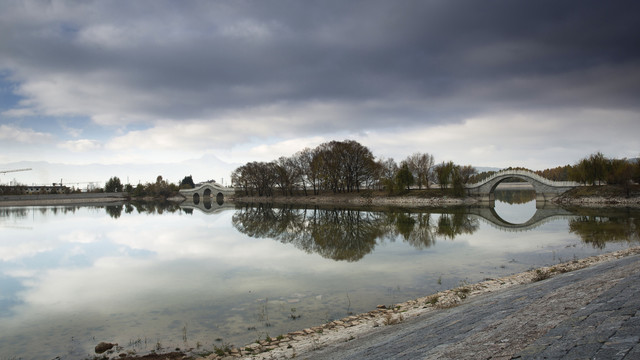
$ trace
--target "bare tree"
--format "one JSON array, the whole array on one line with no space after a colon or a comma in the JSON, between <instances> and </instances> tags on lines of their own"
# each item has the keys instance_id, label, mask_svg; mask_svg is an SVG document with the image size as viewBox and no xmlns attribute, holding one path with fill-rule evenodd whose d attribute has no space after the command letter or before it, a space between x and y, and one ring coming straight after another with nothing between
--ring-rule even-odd
<instances>
[{"instance_id":1,"label":"bare tree","mask_svg":"<svg viewBox=\"0 0 640 360\"><path fill-rule=\"evenodd\" d=\"M434 165L434 156L427 153L415 153L410 156L406 158L404 162L406 163L413 176L418 187L420 190L424 184L428 190L429 186L429 174L431 170Z\"/></svg>"},{"instance_id":2,"label":"bare tree","mask_svg":"<svg viewBox=\"0 0 640 360\"><path fill-rule=\"evenodd\" d=\"M467 184L472 176L476 175L477 171L473 166L469 165L465 165L465 166L460 167L459 171L461 178L463 184Z\"/></svg>"},{"instance_id":3,"label":"bare tree","mask_svg":"<svg viewBox=\"0 0 640 360\"><path fill-rule=\"evenodd\" d=\"M379 172L379 176L378 180L381 185L387 188L389 192L393 192L395 182L395 178L399 168L397 164L393 158L386 158L388 159L381 158L378 162Z\"/></svg>"}]
</instances>

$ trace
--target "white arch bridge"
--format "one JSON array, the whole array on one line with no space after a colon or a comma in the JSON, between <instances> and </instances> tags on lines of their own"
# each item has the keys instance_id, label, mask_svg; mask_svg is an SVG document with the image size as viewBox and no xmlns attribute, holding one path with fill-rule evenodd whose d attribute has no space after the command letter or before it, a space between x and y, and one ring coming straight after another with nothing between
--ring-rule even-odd
<instances>
[{"instance_id":1,"label":"white arch bridge","mask_svg":"<svg viewBox=\"0 0 640 360\"><path fill-rule=\"evenodd\" d=\"M542 177L533 172L525 170L504 170L496 173L486 179L474 184L466 184L467 195L479 198L481 202L493 202L495 199L494 192L497 186L505 180L515 178L523 180L532 185L536 195L536 202L542 202L553 199L570 190L582 185L576 182L565 181L561 182L549 180Z\"/></svg>"},{"instance_id":2,"label":"white arch bridge","mask_svg":"<svg viewBox=\"0 0 640 360\"><path fill-rule=\"evenodd\" d=\"M222 186L214 182L208 182L199 185L191 189L183 189L179 190L179 193L195 205L198 205L202 203L211 203L215 198L215 202L221 206L224 202L224 197L233 196L235 192L235 189Z\"/></svg>"}]
</instances>

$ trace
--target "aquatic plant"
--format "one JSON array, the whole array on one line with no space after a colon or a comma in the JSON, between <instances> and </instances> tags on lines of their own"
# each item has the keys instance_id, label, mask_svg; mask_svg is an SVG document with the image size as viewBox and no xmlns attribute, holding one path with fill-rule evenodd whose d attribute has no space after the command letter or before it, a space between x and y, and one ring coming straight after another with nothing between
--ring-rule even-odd
<instances>
[{"instance_id":1,"label":"aquatic plant","mask_svg":"<svg viewBox=\"0 0 640 360\"><path fill-rule=\"evenodd\" d=\"M540 269L536 269L535 272L532 282L542 281L551 277L551 272L546 270Z\"/></svg>"}]
</instances>

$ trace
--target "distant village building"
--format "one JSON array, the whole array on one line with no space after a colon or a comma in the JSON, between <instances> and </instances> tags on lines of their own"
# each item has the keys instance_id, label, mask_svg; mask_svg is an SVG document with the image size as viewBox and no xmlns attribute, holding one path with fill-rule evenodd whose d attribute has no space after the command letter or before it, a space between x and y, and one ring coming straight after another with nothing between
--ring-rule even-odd
<instances>
[{"instance_id":1,"label":"distant village building","mask_svg":"<svg viewBox=\"0 0 640 360\"><path fill-rule=\"evenodd\" d=\"M24 190L25 194L54 194L61 193L59 194L67 193L71 190L68 187L59 185L49 186L45 186L35 185L33 186L26 186Z\"/></svg>"}]
</instances>

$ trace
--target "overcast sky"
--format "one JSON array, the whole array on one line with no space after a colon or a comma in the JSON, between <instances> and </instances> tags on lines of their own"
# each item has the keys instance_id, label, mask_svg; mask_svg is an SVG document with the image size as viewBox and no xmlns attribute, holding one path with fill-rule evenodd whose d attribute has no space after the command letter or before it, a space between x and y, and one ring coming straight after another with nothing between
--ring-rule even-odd
<instances>
[{"instance_id":1,"label":"overcast sky","mask_svg":"<svg viewBox=\"0 0 640 360\"><path fill-rule=\"evenodd\" d=\"M437 162L446 161L477 166L546 168L573 163L597 150L609 157L640 157L640 1L325 1L4 1L0 2L0 171L21 160L69 164L127 164L179 162L215 156L228 163L272 160L327 141L353 139L370 148L376 157L392 157L398 161L417 151L433 154ZM211 174L213 179L229 174Z\"/></svg>"}]
</instances>

